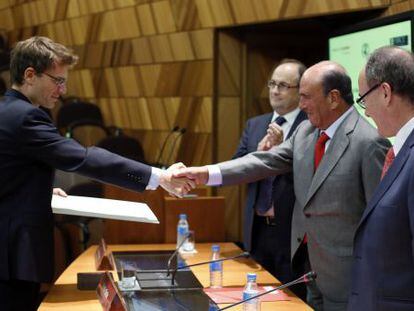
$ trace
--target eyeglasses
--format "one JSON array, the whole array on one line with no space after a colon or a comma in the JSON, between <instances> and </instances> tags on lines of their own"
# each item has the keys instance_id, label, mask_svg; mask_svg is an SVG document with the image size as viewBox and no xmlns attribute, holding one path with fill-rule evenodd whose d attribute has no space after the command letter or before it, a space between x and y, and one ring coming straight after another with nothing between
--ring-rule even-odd
<instances>
[{"instance_id":1,"label":"eyeglasses","mask_svg":"<svg viewBox=\"0 0 414 311\"><path fill-rule=\"evenodd\" d=\"M379 84L376 84L372 87L366 92L357 99L356 102L362 109L366 109L366 105L364 99L365 97L381 85L381 83L377 83Z\"/></svg>"},{"instance_id":2,"label":"eyeglasses","mask_svg":"<svg viewBox=\"0 0 414 311\"><path fill-rule=\"evenodd\" d=\"M53 82L57 85L55 86L61 87L65 86L67 81L66 80L65 78L60 77L56 77L45 72L42 73L44 74L53 80Z\"/></svg>"},{"instance_id":3,"label":"eyeglasses","mask_svg":"<svg viewBox=\"0 0 414 311\"><path fill-rule=\"evenodd\" d=\"M292 86L287 83L283 82L279 82L279 83L273 80L269 80L267 84L267 85L269 89L273 89L273 88L277 87L279 91L283 92L291 88L297 88L300 86L298 85Z\"/></svg>"}]
</instances>

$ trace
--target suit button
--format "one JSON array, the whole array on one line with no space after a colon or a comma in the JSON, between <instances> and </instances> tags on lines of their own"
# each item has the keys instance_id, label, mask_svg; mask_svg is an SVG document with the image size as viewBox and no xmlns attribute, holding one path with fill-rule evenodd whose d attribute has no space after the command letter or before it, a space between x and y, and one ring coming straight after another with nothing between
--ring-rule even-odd
<instances>
[{"instance_id":1,"label":"suit button","mask_svg":"<svg viewBox=\"0 0 414 311\"><path fill-rule=\"evenodd\" d=\"M140 181L143 179L140 177L138 177L137 180Z\"/></svg>"}]
</instances>

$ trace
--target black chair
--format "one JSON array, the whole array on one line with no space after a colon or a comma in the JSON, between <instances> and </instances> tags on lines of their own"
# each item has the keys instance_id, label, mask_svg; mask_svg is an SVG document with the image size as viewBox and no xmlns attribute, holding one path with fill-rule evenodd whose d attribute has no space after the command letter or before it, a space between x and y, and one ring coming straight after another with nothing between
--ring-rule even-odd
<instances>
[{"instance_id":1,"label":"black chair","mask_svg":"<svg viewBox=\"0 0 414 311\"><path fill-rule=\"evenodd\" d=\"M68 138L72 138L76 140L81 144L86 147L96 145L100 141L106 137L112 134L111 130L107 127L100 121L90 120L82 120L76 121L68 125L67 130L65 136Z\"/></svg>"},{"instance_id":2,"label":"black chair","mask_svg":"<svg viewBox=\"0 0 414 311\"><path fill-rule=\"evenodd\" d=\"M96 105L91 103L75 100L70 103L65 104L60 108L57 114L57 128L61 131L62 135L65 135L67 131L69 126L74 124L76 122L80 122L101 123L103 126L104 122L103 117L100 108Z\"/></svg>"},{"instance_id":3,"label":"black chair","mask_svg":"<svg viewBox=\"0 0 414 311\"><path fill-rule=\"evenodd\" d=\"M118 136L109 136L98 142L97 146L105 149L112 152L130 159L144 163L146 163L143 148L139 141L133 138L122 134Z\"/></svg>"}]
</instances>

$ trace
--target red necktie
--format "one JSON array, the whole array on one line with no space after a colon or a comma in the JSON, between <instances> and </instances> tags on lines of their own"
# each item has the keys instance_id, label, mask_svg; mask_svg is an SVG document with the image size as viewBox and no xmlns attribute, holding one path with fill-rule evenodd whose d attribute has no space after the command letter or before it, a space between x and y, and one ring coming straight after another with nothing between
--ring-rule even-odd
<instances>
[{"instance_id":1,"label":"red necktie","mask_svg":"<svg viewBox=\"0 0 414 311\"><path fill-rule=\"evenodd\" d=\"M382 179L385 175L392 164L393 161L395 157L394 151L392 146L388 151L386 155L382 171L381 178Z\"/></svg>"},{"instance_id":2,"label":"red necktie","mask_svg":"<svg viewBox=\"0 0 414 311\"><path fill-rule=\"evenodd\" d=\"M314 171L316 171L323 156L325 152L325 148L326 142L330 139L328 135L324 132L322 132L319 137L317 141L315 146L314 159ZM302 241L303 244L307 244L307 235L305 232L305 234Z\"/></svg>"},{"instance_id":3,"label":"red necktie","mask_svg":"<svg viewBox=\"0 0 414 311\"><path fill-rule=\"evenodd\" d=\"M324 132L322 132L319 137L317 141L315 146L314 161L314 170L316 171L323 156L325 152L325 146L326 142L330 139L328 135Z\"/></svg>"}]
</instances>

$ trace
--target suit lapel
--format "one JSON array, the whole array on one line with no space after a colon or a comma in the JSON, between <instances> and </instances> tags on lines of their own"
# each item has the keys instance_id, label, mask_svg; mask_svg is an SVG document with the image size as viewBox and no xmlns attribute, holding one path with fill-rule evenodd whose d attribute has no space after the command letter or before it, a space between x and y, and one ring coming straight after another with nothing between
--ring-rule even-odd
<instances>
[{"instance_id":1,"label":"suit lapel","mask_svg":"<svg viewBox=\"0 0 414 311\"><path fill-rule=\"evenodd\" d=\"M400 151L397 155L393 162L388 171L377 187L371 199L368 203L368 205L364 212L359 225L359 227L362 223L376 206L377 204L387 191L393 183L399 174L407 160L409 156L411 149L414 144L414 130L409 136Z\"/></svg>"},{"instance_id":2,"label":"suit lapel","mask_svg":"<svg viewBox=\"0 0 414 311\"><path fill-rule=\"evenodd\" d=\"M287 139L291 136L296 129L299 124L303 121L307 119L307 117L306 113L301 110L295 119L288 134L286 138Z\"/></svg>"},{"instance_id":3,"label":"suit lapel","mask_svg":"<svg viewBox=\"0 0 414 311\"><path fill-rule=\"evenodd\" d=\"M303 149L295 150L295 154L296 153L300 154L300 159L295 162L297 165L294 169L295 181L294 179L295 188L302 189L309 189L312 182L313 177L314 157L314 149L318 135L319 130L315 128L312 133L306 136L303 141L299 145L303 145ZM300 202L304 207L307 200L307 193L297 193L296 197Z\"/></svg>"},{"instance_id":4,"label":"suit lapel","mask_svg":"<svg viewBox=\"0 0 414 311\"><path fill-rule=\"evenodd\" d=\"M330 144L327 151L324 155L321 161L317 170L314 175L309 189L305 206L313 196L325 180L329 175L332 170L340 159L347 148L349 144L349 138L348 136L354 129L359 116L358 112L353 108L350 109L354 109L351 113L342 123L336 131L334 135L331 140ZM316 139L315 141L312 152L314 152L314 148L316 143ZM310 164L313 170L313 162ZM314 159L314 156L311 158Z\"/></svg>"}]
</instances>

